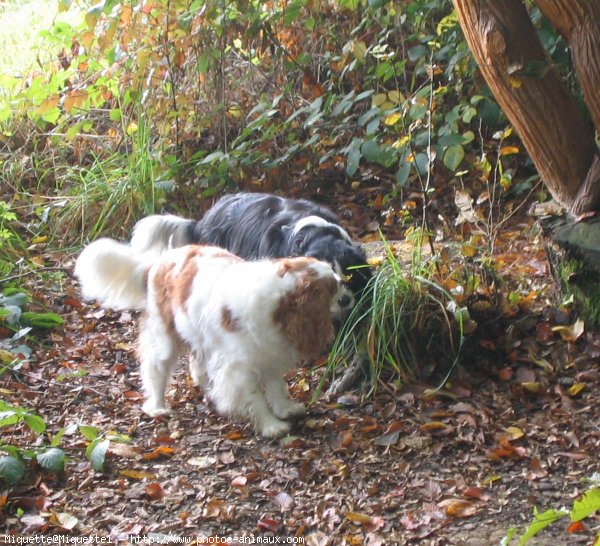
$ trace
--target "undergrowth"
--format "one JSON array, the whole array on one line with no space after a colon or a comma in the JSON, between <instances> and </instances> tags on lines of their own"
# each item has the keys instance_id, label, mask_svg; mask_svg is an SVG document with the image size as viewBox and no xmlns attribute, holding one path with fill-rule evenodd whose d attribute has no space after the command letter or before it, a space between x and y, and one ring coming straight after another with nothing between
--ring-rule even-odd
<instances>
[{"instance_id":1,"label":"undergrowth","mask_svg":"<svg viewBox=\"0 0 600 546\"><path fill-rule=\"evenodd\" d=\"M379 384L401 384L414 379L431 379L434 375L443 383L457 362L464 335L463 323L468 317L467 311L459 306L451 295L436 278L436 256L423 256L422 237L415 243L411 265L402 263L382 235L382 242L385 249L385 257L378 266L363 297L355 307L339 332L329 356L327 372L321 382L321 387L326 379L339 373L357 357L373 393Z\"/></svg>"}]
</instances>

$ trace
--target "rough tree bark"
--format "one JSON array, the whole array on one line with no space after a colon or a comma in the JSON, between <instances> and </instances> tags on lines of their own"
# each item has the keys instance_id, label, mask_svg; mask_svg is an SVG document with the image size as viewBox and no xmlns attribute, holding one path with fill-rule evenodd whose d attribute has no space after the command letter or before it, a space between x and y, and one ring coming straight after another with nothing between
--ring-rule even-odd
<instances>
[{"instance_id":1,"label":"rough tree bark","mask_svg":"<svg viewBox=\"0 0 600 546\"><path fill-rule=\"evenodd\" d=\"M596 129L600 132L600 3L596 0L536 0L537 5L545 16L567 42L571 49L575 70ZM588 202L597 201L600 190L600 162L597 153L594 161L572 207L574 211L585 210Z\"/></svg>"},{"instance_id":2,"label":"rough tree bark","mask_svg":"<svg viewBox=\"0 0 600 546\"><path fill-rule=\"evenodd\" d=\"M600 158L594 135L594 128L588 122L542 46L521 0L453 0L466 39L485 79L501 107L519 134L542 179L557 202L574 215L600 210ZM578 74L596 124L600 122L600 100L597 93L600 88L600 8L597 0L538 0L541 9L571 44Z\"/></svg>"}]
</instances>

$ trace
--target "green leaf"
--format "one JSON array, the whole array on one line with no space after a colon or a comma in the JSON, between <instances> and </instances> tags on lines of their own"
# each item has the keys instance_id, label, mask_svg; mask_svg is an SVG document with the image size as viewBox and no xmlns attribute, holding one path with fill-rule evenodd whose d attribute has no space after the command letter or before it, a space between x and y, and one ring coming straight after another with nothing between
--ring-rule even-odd
<instances>
[{"instance_id":1,"label":"green leaf","mask_svg":"<svg viewBox=\"0 0 600 546\"><path fill-rule=\"evenodd\" d=\"M89 457L90 462L93 469L98 472L102 472L104 465L107 451L110 444L110 440L105 439L97 442L93 442L94 447L91 450Z\"/></svg>"},{"instance_id":2,"label":"green leaf","mask_svg":"<svg viewBox=\"0 0 600 546\"><path fill-rule=\"evenodd\" d=\"M58 9L59 13L62 13L68 11L72 4L71 0L59 0L58 5Z\"/></svg>"},{"instance_id":3,"label":"green leaf","mask_svg":"<svg viewBox=\"0 0 600 546\"><path fill-rule=\"evenodd\" d=\"M439 137L438 142L439 145L445 147L457 145L463 143L464 139L462 135L454 133L450 133Z\"/></svg>"},{"instance_id":4,"label":"green leaf","mask_svg":"<svg viewBox=\"0 0 600 546\"><path fill-rule=\"evenodd\" d=\"M400 187L403 187L408 179L411 169L411 164L407 161L401 161L400 166L397 171L395 176L397 185Z\"/></svg>"},{"instance_id":5,"label":"green leaf","mask_svg":"<svg viewBox=\"0 0 600 546\"><path fill-rule=\"evenodd\" d=\"M97 427L86 425L79 425L79 430L82 435L90 442L95 440L98 436L99 431Z\"/></svg>"},{"instance_id":6,"label":"green leaf","mask_svg":"<svg viewBox=\"0 0 600 546\"><path fill-rule=\"evenodd\" d=\"M415 159L414 163L418 172L422 176L426 176L430 167L428 155L424 153L417 153Z\"/></svg>"},{"instance_id":7,"label":"green leaf","mask_svg":"<svg viewBox=\"0 0 600 546\"><path fill-rule=\"evenodd\" d=\"M558 519L568 514L567 512L550 509L542 513L538 513L537 510L534 510L534 518L532 522L521 537L519 541L519 546L523 546L527 541L535 536Z\"/></svg>"},{"instance_id":8,"label":"green leaf","mask_svg":"<svg viewBox=\"0 0 600 546\"><path fill-rule=\"evenodd\" d=\"M15 424L19 422L20 416L14 411L2 411L0 414L0 427L10 426Z\"/></svg>"},{"instance_id":9,"label":"green leaf","mask_svg":"<svg viewBox=\"0 0 600 546\"><path fill-rule=\"evenodd\" d=\"M417 45L408 49L408 57L411 62L415 62L428 56L429 52L428 48L423 45Z\"/></svg>"},{"instance_id":10,"label":"green leaf","mask_svg":"<svg viewBox=\"0 0 600 546\"><path fill-rule=\"evenodd\" d=\"M379 144L372 140L363 142L361 147L361 151L363 156L367 161L372 162L378 162L381 156L381 150Z\"/></svg>"},{"instance_id":11,"label":"green leaf","mask_svg":"<svg viewBox=\"0 0 600 546\"><path fill-rule=\"evenodd\" d=\"M58 314L49 312L47 313L23 312L20 317L20 321L23 325L47 329L62 325L64 321Z\"/></svg>"},{"instance_id":12,"label":"green leaf","mask_svg":"<svg viewBox=\"0 0 600 546\"><path fill-rule=\"evenodd\" d=\"M284 13L284 23L286 26L289 25L297 20L300 14L300 12L306 3L305 0L297 0L285 7Z\"/></svg>"},{"instance_id":13,"label":"green leaf","mask_svg":"<svg viewBox=\"0 0 600 546\"><path fill-rule=\"evenodd\" d=\"M50 443L50 447L55 447L59 445L59 444L66 432L66 428L63 427L55 434Z\"/></svg>"},{"instance_id":14,"label":"green leaf","mask_svg":"<svg viewBox=\"0 0 600 546\"><path fill-rule=\"evenodd\" d=\"M444 154L443 161L446 167L453 171L455 171L458 167L464 158L465 154L464 149L461 145L459 144L448 147Z\"/></svg>"},{"instance_id":15,"label":"green leaf","mask_svg":"<svg viewBox=\"0 0 600 546\"><path fill-rule=\"evenodd\" d=\"M6 483L10 485L14 484L22 478L24 474L24 465L20 460L12 456L2 456L0 459L0 478L4 479Z\"/></svg>"},{"instance_id":16,"label":"green leaf","mask_svg":"<svg viewBox=\"0 0 600 546\"><path fill-rule=\"evenodd\" d=\"M46 423L40 416L32 414L26 414L22 417L30 429L37 434L41 434L45 431L46 427Z\"/></svg>"},{"instance_id":17,"label":"green leaf","mask_svg":"<svg viewBox=\"0 0 600 546\"><path fill-rule=\"evenodd\" d=\"M592 488L581 497L574 502L570 514L571 520L574 522L580 521L591 515L600 509L600 488Z\"/></svg>"},{"instance_id":18,"label":"green leaf","mask_svg":"<svg viewBox=\"0 0 600 546\"><path fill-rule=\"evenodd\" d=\"M516 534L518 532L518 528L516 527L510 527L508 531L506 536L501 540L500 546L508 546L510 543L512 539Z\"/></svg>"},{"instance_id":19,"label":"green leaf","mask_svg":"<svg viewBox=\"0 0 600 546\"><path fill-rule=\"evenodd\" d=\"M359 1L360 0L339 0L340 6L343 8L348 9L352 11L356 11L358 7Z\"/></svg>"},{"instance_id":20,"label":"green leaf","mask_svg":"<svg viewBox=\"0 0 600 546\"><path fill-rule=\"evenodd\" d=\"M357 172L360 161L361 155L361 139L355 138L351 143L349 147L347 160L346 171L349 176L352 176Z\"/></svg>"},{"instance_id":21,"label":"green leaf","mask_svg":"<svg viewBox=\"0 0 600 546\"><path fill-rule=\"evenodd\" d=\"M38 463L45 469L56 472L64 469L65 462L66 460L66 456L63 450L53 447L42 453L38 454L37 459Z\"/></svg>"}]
</instances>

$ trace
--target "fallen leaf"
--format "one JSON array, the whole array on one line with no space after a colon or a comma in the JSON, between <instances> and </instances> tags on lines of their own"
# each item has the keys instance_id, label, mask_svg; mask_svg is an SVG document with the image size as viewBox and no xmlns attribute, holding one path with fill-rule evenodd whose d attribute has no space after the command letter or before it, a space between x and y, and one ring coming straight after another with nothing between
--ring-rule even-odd
<instances>
[{"instance_id":1,"label":"fallen leaf","mask_svg":"<svg viewBox=\"0 0 600 546\"><path fill-rule=\"evenodd\" d=\"M525 390L531 393L536 394L540 394L542 391L542 385L538 382L525 382L521 383L521 385Z\"/></svg>"},{"instance_id":2,"label":"fallen leaf","mask_svg":"<svg viewBox=\"0 0 600 546\"><path fill-rule=\"evenodd\" d=\"M129 458L140 458L140 454L139 449L131 445L122 443L111 442L109 449L109 453L114 456Z\"/></svg>"},{"instance_id":3,"label":"fallen leaf","mask_svg":"<svg viewBox=\"0 0 600 546\"><path fill-rule=\"evenodd\" d=\"M208 518L215 519L219 517L224 504L224 501L220 499L211 499L208 503L203 513L204 517Z\"/></svg>"},{"instance_id":4,"label":"fallen leaf","mask_svg":"<svg viewBox=\"0 0 600 546\"><path fill-rule=\"evenodd\" d=\"M582 521L577 521L569 524L567 528L567 532L570 533L578 533L583 532L587 529Z\"/></svg>"},{"instance_id":5,"label":"fallen leaf","mask_svg":"<svg viewBox=\"0 0 600 546\"><path fill-rule=\"evenodd\" d=\"M294 508L295 502L292 496L287 493L282 491L277 494L271 498L272 503L282 511L289 511Z\"/></svg>"},{"instance_id":6,"label":"fallen leaf","mask_svg":"<svg viewBox=\"0 0 600 546\"><path fill-rule=\"evenodd\" d=\"M573 397L578 395L586 386L586 384L584 383L575 383L567 391L569 395Z\"/></svg>"},{"instance_id":7,"label":"fallen leaf","mask_svg":"<svg viewBox=\"0 0 600 546\"><path fill-rule=\"evenodd\" d=\"M193 457L187 460L187 463L193 466L195 466L201 469L207 469L215 465L217 461L216 457L210 456L204 456L200 457Z\"/></svg>"},{"instance_id":8,"label":"fallen leaf","mask_svg":"<svg viewBox=\"0 0 600 546\"><path fill-rule=\"evenodd\" d=\"M353 512L347 512L345 515L346 519L353 522L358 523L364 524L369 523L372 521L372 517L369 515L363 513Z\"/></svg>"},{"instance_id":9,"label":"fallen leaf","mask_svg":"<svg viewBox=\"0 0 600 546\"><path fill-rule=\"evenodd\" d=\"M175 449L171 447L163 445L160 445L152 451L148 453L143 454L143 460L153 460L162 457L171 457L175 453Z\"/></svg>"},{"instance_id":10,"label":"fallen leaf","mask_svg":"<svg viewBox=\"0 0 600 546\"><path fill-rule=\"evenodd\" d=\"M155 480L157 476L153 473L142 471L130 470L126 469L124 470L120 470L119 473L121 476L133 479L137 479L139 480L144 479Z\"/></svg>"},{"instance_id":11,"label":"fallen leaf","mask_svg":"<svg viewBox=\"0 0 600 546\"><path fill-rule=\"evenodd\" d=\"M497 481L501 481L501 476L497 475L492 475L484 478L481 482L484 486L490 485Z\"/></svg>"},{"instance_id":12,"label":"fallen leaf","mask_svg":"<svg viewBox=\"0 0 600 546\"><path fill-rule=\"evenodd\" d=\"M447 428L448 424L440 421L432 421L421 425L421 427L420 427L422 431L427 432L431 432L436 431L443 430Z\"/></svg>"},{"instance_id":13,"label":"fallen leaf","mask_svg":"<svg viewBox=\"0 0 600 546\"><path fill-rule=\"evenodd\" d=\"M519 428L510 426L512 427L508 427L504 430L510 435L511 440L516 440L521 438L524 436L524 432Z\"/></svg>"},{"instance_id":14,"label":"fallen leaf","mask_svg":"<svg viewBox=\"0 0 600 546\"><path fill-rule=\"evenodd\" d=\"M342 433L341 445L346 448L350 446L352 444L353 440L353 435L352 431L348 430L347 430Z\"/></svg>"},{"instance_id":15,"label":"fallen leaf","mask_svg":"<svg viewBox=\"0 0 600 546\"><path fill-rule=\"evenodd\" d=\"M232 451L225 451L227 452L220 453L219 456L219 461L224 464L231 464L235 461L235 457Z\"/></svg>"},{"instance_id":16,"label":"fallen leaf","mask_svg":"<svg viewBox=\"0 0 600 546\"><path fill-rule=\"evenodd\" d=\"M245 486L248 480L245 476L237 476L231 481L231 485L234 487L241 487Z\"/></svg>"},{"instance_id":17,"label":"fallen leaf","mask_svg":"<svg viewBox=\"0 0 600 546\"><path fill-rule=\"evenodd\" d=\"M446 514L450 516L461 518L473 516L478 511L478 505L470 501L459 499L448 499L439 503L438 506L445 509Z\"/></svg>"},{"instance_id":18,"label":"fallen leaf","mask_svg":"<svg viewBox=\"0 0 600 546\"><path fill-rule=\"evenodd\" d=\"M74 529L77 525L79 521L76 517L70 514L62 512L57 512L51 511L51 515L49 521L53 526L59 527L62 529L70 531Z\"/></svg>"},{"instance_id":19,"label":"fallen leaf","mask_svg":"<svg viewBox=\"0 0 600 546\"><path fill-rule=\"evenodd\" d=\"M484 488L478 487L472 486L474 487L469 487L462 492L465 497L472 498L486 502L490 500L490 496L489 496Z\"/></svg>"},{"instance_id":20,"label":"fallen leaf","mask_svg":"<svg viewBox=\"0 0 600 546\"><path fill-rule=\"evenodd\" d=\"M533 457L530 463L530 470L527 474L528 479L537 479L544 478L548 476L548 471L541 467L541 463L538 457Z\"/></svg>"},{"instance_id":21,"label":"fallen leaf","mask_svg":"<svg viewBox=\"0 0 600 546\"><path fill-rule=\"evenodd\" d=\"M559 333L563 340L570 342L576 341L584 333L585 329L585 322L579 317L573 325L567 326L556 326L552 328L553 331Z\"/></svg>"},{"instance_id":22,"label":"fallen leaf","mask_svg":"<svg viewBox=\"0 0 600 546\"><path fill-rule=\"evenodd\" d=\"M374 444L380 446L384 447L388 447L397 443L400 435L400 430L396 430L391 432L381 435L377 437L373 440Z\"/></svg>"},{"instance_id":23,"label":"fallen leaf","mask_svg":"<svg viewBox=\"0 0 600 546\"><path fill-rule=\"evenodd\" d=\"M547 343L552 340L556 336L554 331L548 322L541 322L536 325L536 335L538 340L542 342Z\"/></svg>"},{"instance_id":24,"label":"fallen leaf","mask_svg":"<svg viewBox=\"0 0 600 546\"><path fill-rule=\"evenodd\" d=\"M260 529L270 531L274 533L278 533L280 529L281 524L275 520L268 518L261 518L257 523L257 527Z\"/></svg>"},{"instance_id":25,"label":"fallen leaf","mask_svg":"<svg viewBox=\"0 0 600 546\"><path fill-rule=\"evenodd\" d=\"M229 432L229 433L225 435L225 438L229 440L238 440L244 437L243 436L242 432L235 430L236 431Z\"/></svg>"},{"instance_id":26,"label":"fallen leaf","mask_svg":"<svg viewBox=\"0 0 600 546\"><path fill-rule=\"evenodd\" d=\"M153 482L146 485L145 490L146 495L152 500L160 500L165 496L165 492L160 484L156 482Z\"/></svg>"}]
</instances>

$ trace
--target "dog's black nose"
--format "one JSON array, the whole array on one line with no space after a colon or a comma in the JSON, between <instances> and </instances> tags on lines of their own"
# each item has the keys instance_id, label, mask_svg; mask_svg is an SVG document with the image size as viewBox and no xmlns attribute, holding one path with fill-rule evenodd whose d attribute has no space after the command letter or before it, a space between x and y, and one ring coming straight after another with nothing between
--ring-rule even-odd
<instances>
[{"instance_id":1,"label":"dog's black nose","mask_svg":"<svg viewBox=\"0 0 600 546\"><path fill-rule=\"evenodd\" d=\"M350 295L346 294L347 295L343 295L338 301L338 304L343 308L349 307L352 303L352 298Z\"/></svg>"}]
</instances>

